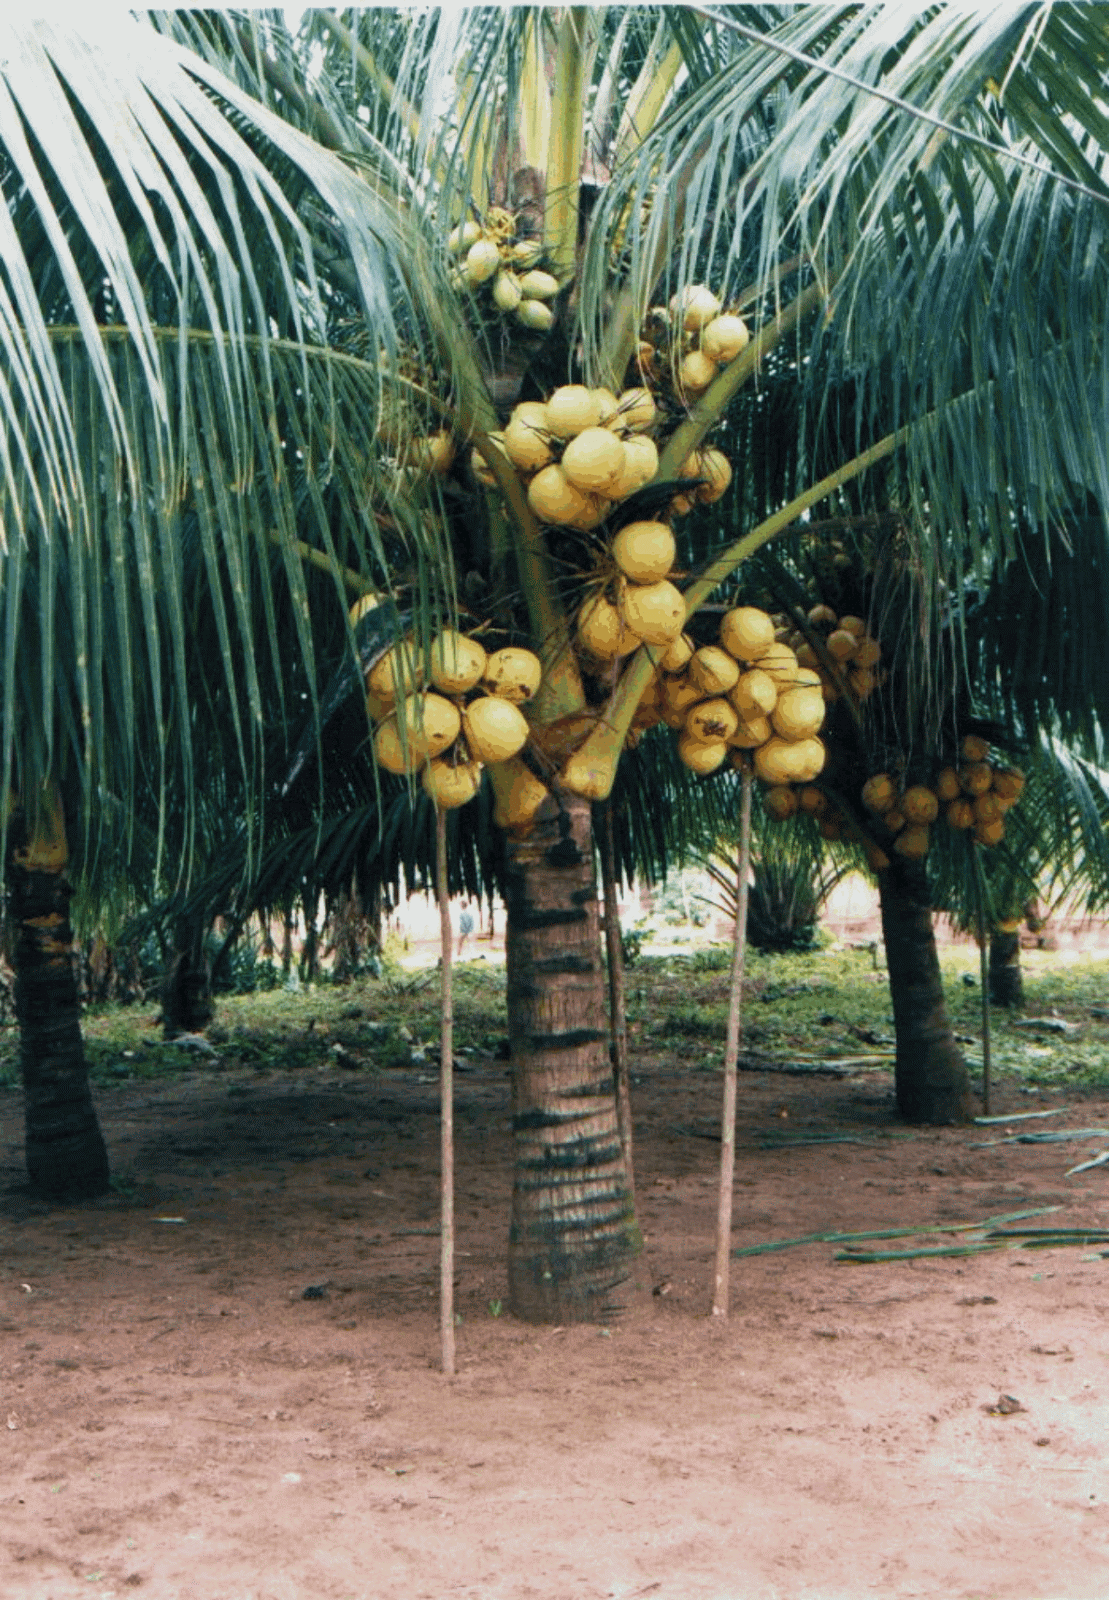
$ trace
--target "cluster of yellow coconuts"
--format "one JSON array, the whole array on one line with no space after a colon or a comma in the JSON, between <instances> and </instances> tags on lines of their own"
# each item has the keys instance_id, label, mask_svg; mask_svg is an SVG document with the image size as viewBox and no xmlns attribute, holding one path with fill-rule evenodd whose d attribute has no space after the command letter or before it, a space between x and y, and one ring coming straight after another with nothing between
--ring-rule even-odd
<instances>
[{"instance_id":1,"label":"cluster of yellow coconuts","mask_svg":"<svg viewBox=\"0 0 1109 1600\"><path fill-rule=\"evenodd\" d=\"M827 663L800 631L788 631L785 636L796 650L799 662L819 674L826 698L831 702L839 697L843 680L857 700L867 699L884 680L879 664L882 654L881 642L871 635L864 618L850 614L839 616L826 604L817 604L808 611L808 620L811 630L816 633L841 677L829 671Z\"/></svg>"},{"instance_id":2,"label":"cluster of yellow coconuts","mask_svg":"<svg viewBox=\"0 0 1109 1600\"><path fill-rule=\"evenodd\" d=\"M1005 814L1019 798L1026 782L1019 769L997 765L989 760L990 747L987 741L973 734L962 740L959 765L944 765L930 785L915 784L901 790L889 773L877 773L867 780L861 791L862 802L893 839L892 849L911 859L922 859L929 847L929 827L942 813L949 828L970 832L976 842L988 848L999 844L1005 834Z\"/></svg>"},{"instance_id":3,"label":"cluster of yellow coconuts","mask_svg":"<svg viewBox=\"0 0 1109 1600\"><path fill-rule=\"evenodd\" d=\"M516 218L502 207L491 207L480 222L472 219L459 224L448 236L448 250L459 260L453 275L456 286L475 292L488 287L492 306L503 315L510 316L531 331L547 332L554 323L554 311L550 303L558 294L560 285L553 275L537 266L544 252L538 240L518 237Z\"/></svg>"},{"instance_id":4,"label":"cluster of yellow coconuts","mask_svg":"<svg viewBox=\"0 0 1109 1600\"><path fill-rule=\"evenodd\" d=\"M488 654L479 641L450 628L440 631L424 656L411 638L402 640L379 658L366 674L367 710L377 724L373 738L374 758L388 771L401 775L421 771L421 784L437 805L448 810L465 804L477 794L484 765L509 762L521 753L531 730L519 706L533 696L541 682L541 665L537 656L525 649L510 646Z\"/></svg>"},{"instance_id":5,"label":"cluster of yellow coconuts","mask_svg":"<svg viewBox=\"0 0 1109 1600\"><path fill-rule=\"evenodd\" d=\"M826 750L818 734L824 720L825 702L816 673L799 665L794 651L776 639L773 618L756 607L743 606L730 609L721 619L718 644L697 647L687 634L679 634L660 657L657 671L640 700L632 725L633 735L662 721L677 734L679 759L694 772L707 775L730 758L736 766L752 760L755 774L773 790L811 783L824 766Z\"/></svg>"},{"instance_id":6,"label":"cluster of yellow coconuts","mask_svg":"<svg viewBox=\"0 0 1109 1600\"><path fill-rule=\"evenodd\" d=\"M746 348L751 337L745 322L736 312L728 311L714 291L704 284L688 285L671 298L668 307L652 307L647 328L639 340L637 357L639 368L647 382L658 386L668 382L681 402L696 398L706 390L722 368L737 358Z\"/></svg>"}]
</instances>

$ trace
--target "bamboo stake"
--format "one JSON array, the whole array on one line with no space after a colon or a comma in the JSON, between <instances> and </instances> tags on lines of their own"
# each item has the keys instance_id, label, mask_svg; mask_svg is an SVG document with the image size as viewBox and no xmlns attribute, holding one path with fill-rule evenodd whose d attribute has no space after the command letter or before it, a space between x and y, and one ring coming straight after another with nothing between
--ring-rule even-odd
<instances>
[{"instance_id":1,"label":"bamboo stake","mask_svg":"<svg viewBox=\"0 0 1109 1600\"><path fill-rule=\"evenodd\" d=\"M737 1068L742 1031L742 1003L745 957L753 775L745 768L742 774L740 833L737 869L736 916L725 1056L721 1137L721 1159L712 1316L727 1316L729 1307L729 1273L734 1174Z\"/></svg>"},{"instance_id":2,"label":"bamboo stake","mask_svg":"<svg viewBox=\"0 0 1109 1600\"><path fill-rule=\"evenodd\" d=\"M440 1322L442 1371L447 1377L455 1374L453 1113L453 1032L452 943L447 863L446 810L436 806L436 889L440 913L442 989L441 1002L440 1098L441 1102L441 1217L440 1240Z\"/></svg>"},{"instance_id":3,"label":"bamboo stake","mask_svg":"<svg viewBox=\"0 0 1109 1600\"><path fill-rule=\"evenodd\" d=\"M991 1076L991 1017L989 997L989 963L982 867L976 851L975 859L978 908L978 938L980 953L980 972L982 1023L982 1111L984 1116L990 1116Z\"/></svg>"},{"instance_id":4,"label":"bamboo stake","mask_svg":"<svg viewBox=\"0 0 1109 1600\"><path fill-rule=\"evenodd\" d=\"M618 1130L623 1153L628 1197L633 1207L635 1198L634 1163L623 952L617 898L614 829L610 799L605 805L601 838L601 862L611 1030Z\"/></svg>"}]
</instances>

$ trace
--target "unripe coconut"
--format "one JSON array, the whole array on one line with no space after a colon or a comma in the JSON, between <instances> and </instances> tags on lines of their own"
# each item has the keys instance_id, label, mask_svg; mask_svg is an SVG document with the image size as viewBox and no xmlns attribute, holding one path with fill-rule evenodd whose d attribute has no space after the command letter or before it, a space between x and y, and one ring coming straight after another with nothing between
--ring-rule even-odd
<instances>
[{"instance_id":1,"label":"unripe coconut","mask_svg":"<svg viewBox=\"0 0 1109 1600\"><path fill-rule=\"evenodd\" d=\"M621 475L613 484L609 492L612 499L618 500L626 499L652 480L657 475L659 459L657 447L652 439L644 434L633 434L624 438L624 465Z\"/></svg>"},{"instance_id":2,"label":"unripe coconut","mask_svg":"<svg viewBox=\"0 0 1109 1600\"><path fill-rule=\"evenodd\" d=\"M906 819L900 809L894 807L882 815L882 823L889 833L895 834L901 831L906 825Z\"/></svg>"},{"instance_id":3,"label":"unripe coconut","mask_svg":"<svg viewBox=\"0 0 1109 1600\"><path fill-rule=\"evenodd\" d=\"M714 362L721 365L729 363L742 353L749 343L750 333L742 317L730 314L721 314L704 324L701 340L701 350Z\"/></svg>"},{"instance_id":4,"label":"unripe coconut","mask_svg":"<svg viewBox=\"0 0 1109 1600\"><path fill-rule=\"evenodd\" d=\"M433 640L429 653L429 673L433 686L447 694L463 694L477 685L485 669L487 657L483 646L475 640L454 630L446 629Z\"/></svg>"},{"instance_id":5,"label":"unripe coconut","mask_svg":"<svg viewBox=\"0 0 1109 1600\"><path fill-rule=\"evenodd\" d=\"M688 712L703 698L700 690L684 672L683 674L664 678L661 688L661 702L662 718L670 728L677 730L684 727Z\"/></svg>"},{"instance_id":6,"label":"unripe coconut","mask_svg":"<svg viewBox=\"0 0 1109 1600\"><path fill-rule=\"evenodd\" d=\"M376 762L387 770L398 776L415 770L420 759L410 745L402 745L396 715L382 722L374 735L373 746Z\"/></svg>"},{"instance_id":7,"label":"unripe coconut","mask_svg":"<svg viewBox=\"0 0 1109 1600\"><path fill-rule=\"evenodd\" d=\"M855 665L861 668L869 669L877 665L882 656L882 646L878 640L869 635L864 635L859 640L854 657Z\"/></svg>"},{"instance_id":8,"label":"unripe coconut","mask_svg":"<svg viewBox=\"0 0 1109 1600\"><path fill-rule=\"evenodd\" d=\"M587 652L601 661L611 661L638 648L642 640L627 626L618 609L610 603L603 594L599 593L584 603L579 613L576 632L579 645Z\"/></svg>"},{"instance_id":9,"label":"unripe coconut","mask_svg":"<svg viewBox=\"0 0 1109 1600\"><path fill-rule=\"evenodd\" d=\"M820 662L813 647L806 641L794 646L800 668L801 667L814 670L819 670Z\"/></svg>"},{"instance_id":10,"label":"unripe coconut","mask_svg":"<svg viewBox=\"0 0 1109 1600\"><path fill-rule=\"evenodd\" d=\"M704 742L729 740L737 728L739 719L731 704L721 696L698 701L689 710L684 723L685 731L690 737Z\"/></svg>"},{"instance_id":11,"label":"unripe coconut","mask_svg":"<svg viewBox=\"0 0 1109 1600\"><path fill-rule=\"evenodd\" d=\"M824 814L827 808L827 800L822 790L810 784L802 787L798 795L798 805L800 810L810 815L819 816Z\"/></svg>"},{"instance_id":12,"label":"unripe coconut","mask_svg":"<svg viewBox=\"0 0 1109 1600\"><path fill-rule=\"evenodd\" d=\"M566 385L555 390L546 403L548 428L556 437L569 440L588 428L593 428L599 425L602 409L601 402L595 392L582 385Z\"/></svg>"},{"instance_id":13,"label":"unripe coconut","mask_svg":"<svg viewBox=\"0 0 1109 1600\"><path fill-rule=\"evenodd\" d=\"M866 624L863 618L852 615L844 615L839 618L838 625L839 630L847 632L860 639L866 634Z\"/></svg>"},{"instance_id":14,"label":"unripe coconut","mask_svg":"<svg viewBox=\"0 0 1109 1600\"><path fill-rule=\"evenodd\" d=\"M934 783L934 789L939 801L947 803L959 797L962 789L957 771L951 767L944 767L936 777Z\"/></svg>"},{"instance_id":15,"label":"unripe coconut","mask_svg":"<svg viewBox=\"0 0 1109 1600\"><path fill-rule=\"evenodd\" d=\"M959 771L960 783L965 794L976 796L985 792L991 787L993 780L993 771L986 761L976 761L964 766Z\"/></svg>"},{"instance_id":16,"label":"unripe coconut","mask_svg":"<svg viewBox=\"0 0 1109 1600\"><path fill-rule=\"evenodd\" d=\"M965 798L957 798L949 803L945 809L945 818L949 827L961 831L973 827L975 823L974 809L971 801Z\"/></svg>"},{"instance_id":17,"label":"unripe coconut","mask_svg":"<svg viewBox=\"0 0 1109 1600\"><path fill-rule=\"evenodd\" d=\"M889 812L894 806L897 795L896 787L892 779L884 772L872 776L864 784L861 791L861 801L867 809L879 814Z\"/></svg>"},{"instance_id":18,"label":"unripe coconut","mask_svg":"<svg viewBox=\"0 0 1109 1600\"><path fill-rule=\"evenodd\" d=\"M685 766L699 775L706 775L718 769L727 758L728 746L724 740L704 741L686 734L679 739L678 746L679 758Z\"/></svg>"},{"instance_id":19,"label":"unripe coconut","mask_svg":"<svg viewBox=\"0 0 1109 1600\"><path fill-rule=\"evenodd\" d=\"M738 664L730 654L718 646L705 646L695 652L689 664L690 676L706 696L716 696L727 695L737 684L740 676Z\"/></svg>"},{"instance_id":20,"label":"unripe coconut","mask_svg":"<svg viewBox=\"0 0 1109 1600\"><path fill-rule=\"evenodd\" d=\"M784 644L775 641L758 659L759 669L767 673L775 683L780 694L784 688L794 686L797 682L800 669L794 651Z\"/></svg>"},{"instance_id":21,"label":"unripe coconut","mask_svg":"<svg viewBox=\"0 0 1109 1600\"><path fill-rule=\"evenodd\" d=\"M446 810L460 807L474 798L480 788L482 767L476 762L463 762L455 764L441 758L431 762L424 770L421 781L424 789L439 808Z\"/></svg>"},{"instance_id":22,"label":"unripe coconut","mask_svg":"<svg viewBox=\"0 0 1109 1600\"><path fill-rule=\"evenodd\" d=\"M668 526L656 521L636 521L626 525L614 536L611 553L622 573L635 583L650 584L665 578L672 568L676 553L674 536Z\"/></svg>"},{"instance_id":23,"label":"unripe coconut","mask_svg":"<svg viewBox=\"0 0 1109 1600\"><path fill-rule=\"evenodd\" d=\"M388 650L370 669L366 676L365 683L367 691L381 698L396 700L412 689L423 677L423 666L419 653L411 640L406 640Z\"/></svg>"},{"instance_id":24,"label":"unripe coconut","mask_svg":"<svg viewBox=\"0 0 1109 1600\"><path fill-rule=\"evenodd\" d=\"M988 848L997 845L1005 837L1005 823L1001 817L996 820L976 823L973 832L974 839L979 843Z\"/></svg>"},{"instance_id":25,"label":"unripe coconut","mask_svg":"<svg viewBox=\"0 0 1109 1600\"><path fill-rule=\"evenodd\" d=\"M480 239L471 245L465 257L464 274L467 282L472 286L488 281L501 267L500 253L495 243L487 239Z\"/></svg>"},{"instance_id":26,"label":"unripe coconut","mask_svg":"<svg viewBox=\"0 0 1109 1600\"><path fill-rule=\"evenodd\" d=\"M611 429L639 432L652 426L657 416L657 406L651 391L644 387L633 387L624 391L618 396L616 412L608 418L607 424Z\"/></svg>"},{"instance_id":27,"label":"unripe coconut","mask_svg":"<svg viewBox=\"0 0 1109 1600\"><path fill-rule=\"evenodd\" d=\"M462 727L467 747L473 759L487 763L504 761L519 753L527 741L529 734L529 727L523 715L513 703L498 696L485 696L475 700L466 707L462 715Z\"/></svg>"},{"instance_id":28,"label":"unripe coconut","mask_svg":"<svg viewBox=\"0 0 1109 1600\"><path fill-rule=\"evenodd\" d=\"M686 617L685 601L680 591L666 579L642 586L625 582L621 586L621 608L626 624L645 642L655 645L667 645L681 633Z\"/></svg>"},{"instance_id":29,"label":"unripe coconut","mask_svg":"<svg viewBox=\"0 0 1109 1600\"><path fill-rule=\"evenodd\" d=\"M530 506L540 520L551 524L575 525L578 519L593 513L594 503L568 480L560 464L553 462L539 470L528 486L527 497Z\"/></svg>"},{"instance_id":30,"label":"unripe coconut","mask_svg":"<svg viewBox=\"0 0 1109 1600\"><path fill-rule=\"evenodd\" d=\"M545 424L537 425L520 414L523 408L518 405L513 412L505 428L503 437L505 450L514 466L521 472L527 474L537 472L552 462L553 457ZM545 420L545 407L536 406L542 412Z\"/></svg>"},{"instance_id":31,"label":"unripe coconut","mask_svg":"<svg viewBox=\"0 0 1109 1600\"><path fill-rule=\"evenodd\" d=\"M561 461L562 469L568 479L576 488L588 493L610 495L614 486L621 478L625 464L625 452L623 442L614 434L603 426L587 427L566 445Z\"/></svg>"},{"instance_id":32,"label":"unripe coconut","mask_svg":"<svg viewBox=\"0 0 1109 1600\"><path fill-rule=\"evenodd\" d=\"M753 668L740 675L730 697L742 717L749 719L753 716L769 716L774 711L778 698L778 688L770 674L758 668Z\"/></svg>"},{"instance_id":33,"label":"unripe coconut","mask_svg":"<svg viewBox=\"0 0 1109 1600\"><path fill-rule=\"evenodd\" d=\"M742 750L753 750L765 745L773 736L773 730L767 717L752 715L740 719L734 732L728 742L734 748Z\"/></svg>"},{"instance_id":34,"label":"unripe coconut","mask_svg":"<svg viewBox=\"0 0 1109 1600\"><path fill-rule=\"evenodd\" d=\"M852 665L847 674L847 681L854 695L860 700L865 700L877 689L879 680L872 671Z\"/></svg>"},{"instance_id":35,"label":"unripe coconut","mask_svg":"<svg viewBox=\"0 0 1109 1600\"><path fill-rule=\"evenodd\" d=\"M482 686L490 693L518 705L532 698L540 686L542 678L542 665L538 656L531 651L520 647L505 647L489 655L481 680Z\"/></svg>"},{"instance_id":36,"label":"unripe coconut","mask_svg":"<svg viewBox=\"0 0 1109 1600\"><path fill-rule=\"evenodd\" d=\"M673 298L670 305L671 313L680 318L682 326L686 332L696 332L703 328L720 314L721 304L716 295L705 285L689 285Z\"/></svg>"},{"instance_id":37,"label":"unripe coconut","mask_svg":"<svg viewBox=\"0 0 1109 1600\"><path fill-rule=\"evenodd\" d=\"M961 753L965 762L972 764L979 764L985 762L989 753L990 746L986 740L978 736L969 735L962 740Z\"/></svg>"},{"instance_id":38,"label":"unripe coconut","mask_svg":"<svg viewBox=\"0 0 1109 1600\"><path fill-rule=\"evenodd\" d=\"M549 795L549 790L518 756L505 763L502 772L508 775L508 783L503 776L495 789L496 798L493 815L495 824L503 829L522 830L531 825L540 807Z\"/></svg>"},{"instance_id":39,"label":"unripe coconut","mask_svg":"<svg viewBox=\"0 0 1109 1600\"><path fill-rule=\"evenodd\" d=\"M680 364L677 375L680 388L685 391L696 394L705 391L716 376L717 370L715 363L700 350L692 350L684 357Z\"/></svg>"},{"instance_id":40,"label":"unripe coconut","mask_svg":"<svg viewBox=\"0 0 1109 1600\"><path fill-rule=\"evenodd\" d=\"M521 300L514 313L517 320L525 327L532 331L547 332L554 326L555 313L550 305L538 300L525 298Z\"/></svg>"},{"instance_id":41,"label":"unripe coconut","mask_svg":"<svg viewBox=\"0 0 1109 1600\"><path fill-rule=\"evenodd\" d=\"M398 708L398 717L402 719L408 747L420 757L440 755L453 744L461 730L461 717L458 709L451 701L436 693L428 692L408 696Z\"/></svg>"},{"instance_id":42,"label":"unripe coconut","mask_svg":"<svg viewBox=\"0 0 1109 1600\"><path fill-rule=\"evenodd\" d=\"M1004 800L1012 802L1018 799L1022 793L1025 785L1024 774L1018 769L998 770L993 771L993 787L999 796Z\"/></svg>"},{"instance_id":43,"label":"unripe coconut","mask_svg":"<svg viewBox=\"0 0 1109 1600\"><path fill-rule=\"evenodd\" d=\"M1005 808L999 796L992 791L988 791L977 796L972 803L976 824L993 822L999 820L1003 815Z\"/></svg>"},{"instance_id":44,"label":"unripe coconut","mask_svg":"<svg viewBox=\"0 0 1109 1600\"><path fill-rule=\"evenodd\" d=\"M416 441L411 456L411 462L418 472L437 476L446 475L455 459L455 448L453 440L448 430L439 430L433 434Z\"/></svg>"},{"instance_id":45,"label":"unripe coconut","mask_svg":"<svg viewBox=\"0 0 1109 1600\"><path fill-rule=\"evenodd\" d=\"M738 607L726 613L720 624L720 644L739 661L758 661L774 644L775 625L768 614L754 607Z\"/></svg>"},{"instance_id":46,"label":"unripe coconut","mask_svg":"<svg viewBox=\"0 0 1109 1600\"><path fill-rule=\"evenodd\" d=\"M492 295L493 301L497 308L503 312L513 312L521 302L522 296L520 281L516 274L510 270L502 269L496 276L493 283Z\"/></svg>"},{"instance_id":47,"label":"unripe coconut","mask_svg":"<svg viewBox=\"0 0 1109 1600\"><path fill-rule=\"evenodd\" d=\"M797 740L810 737L819 731L824 719L825 703L818 678L814 684L806 683L782 689L779 695L771 716L772 725L776 733L789 740Z\"/></svg>"},{"instance_id":48,"label":"unripe coconut","mask_svg":"<svg viewBox=\"0 0 1109 1600\"><path fill-rule=\"evenodd\" d=\"M708 504L716 502L723 496L730 484L732 477L732 468L728 459L720 450L709 447L700 451L698 456L699 476L705 480L696 490L696 497L701 503Z\"/></svg>"},{"instance_id":49,"label":"unripe coconut","mask_svg":"<svg viewBox=\"0 0 1109 1600\"><path fill-rule=\"evenodd\" d=\"M686 671L696 649L694 642L688 634L683 633L673 641L658 661L663 672L671 674Z\"/></svg>"},{"instance_id":50,"label":"unripe coconut","mask_svg":"<svg viewBox=\"0 0 1109 1600\"><path fill-rule=\"evenodd\" d=\"M559 282L549 273L536 269L525 272L519 281L522 296L525 300L538 301L547 301L554 298L559 292Z\"/></svg>"},{"instance_id":51,"label":"unripe coconut","mask_svg":"<svg viewBox=\"0 0 1109 1600\"><path fill-rule=\"evenodd\" d=\"M925 826L935 820L939 812L939 801L936 794L926 786L914 785L907 789L901 799L900 808L910 825Z\"/></svg>"},{"instance_id":52,"label":"unripe coconut","mask_svg":"<svg viewBox=\"0 0 1109 1600\"><path fill-rule=\"evenodd\" d=\"M448 248L452 253L459 254L470 249L477 242L482 238L482 228L475 220L467 220L451 230L448 236Z\"/></svg>"},{"instance_id":53,"label":"unripe coconut","mask_svg":"<svg viewBox=\"0 0 1109 1600\"><path fill-rule=\"evenodd\" d=\"M787 820L797 812L799 805L797 792L789 785L774 785L763 791L762 798L764 808L776 820Z\"/></svg>"},{"instance_id":54,"label":"unripe coconut","mask_svg":"<svg viewBox=\"0 0 1109 1600\"><path fill-rule=\"evenodd\" d=\"M827 624L834 629L837 625L837 617L835 611L825 604L817 604L808 611L808 621L815 627Z\"/></svg>"},{"instance_id":55,"label":"unripe coconut","mask_svg":"<svg viewBox=\"0 0 1109 1600\"><path fill-rule=\"evenodd\" d=\"M890 858L882 848L870 841L866 847L866 856L869 867L876 873L886 870L890 865Z\"/></svg>"},{"instance_id":56,"label":"unripe coconut","mask_svg":"<svg viewBox=\"0 0 1109 1600\"><path fill-rule=\"evenodd\" d=\"M840 840L843 836L843 826L841 818L837 816L827 816L821 818L818 823L818 828L822 837L831 842Z\"/></svg>"},{"instance_id":57,"label":"unripe coconut","mask_svg":"<svg viewBox=\"0 0 1109 1600\"><path fill-rule=\"evenodd\" d=\"M543 247L541 241L532 239L518 241L512 246L510 252L511 258L516 265L526 270L534 266L543 254Z\"/></svg>"},{"instance_id":58,"label":"unripe coconut","mask_svg":"<svg viewBox=\"0 0 1109 1600\"><path fill-rule=\"evenodd\" d=\"M678 494L671 500L669 508L672 516L683 517L691 511L695 502L692 496L685 494Z\"/></svg>"},{"instance_id":59,"label":"unripe coconut","mask_svg":"<svg viewBox=\"0 0 1109 1600\"><path fill-rule=\"evenodd\" d=\"M907 826L898 835L893 844L893 851L909 859L922 859L927 853L929 846L929 834L927 826Z\"/></svg>"},{"instance_id":60,"label":"unripe coconut","mask_svg":"<svg viewBox=\"0 0 1109 1600\"><path fill-rule=\"evenodd\" d=\"M837 661L844 661L853 657L858 647L858 641L855 635L841 628L837 628L826 640L826 647L830 655Z\"/></svg>"}]
</instances>

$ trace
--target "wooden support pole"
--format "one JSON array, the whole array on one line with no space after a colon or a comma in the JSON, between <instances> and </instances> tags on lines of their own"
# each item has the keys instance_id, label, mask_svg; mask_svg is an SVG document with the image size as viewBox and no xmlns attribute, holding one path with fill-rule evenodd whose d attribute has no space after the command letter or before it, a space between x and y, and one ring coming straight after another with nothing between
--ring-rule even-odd
<instances>
[{"instance_id":1,"label":"wooden support pole","mask_svg":"<svg viewBox=\"0 0 1109 1600\"><path fill-rule=\"evenodd\" d=\"M721 1158L712 1316L727 1316L729 1308L729 1276L733 1198L738 1056L742 1034L742 1005L745 959L753 777L749 770L742 773L740 828L736 891L736 918L730 988L730 1000L725 1052L721 1136Z\"/></svg>"},{"instance_id":2,"label":"wooden support pole","mask_svg":"<svg viewBox=\"0 0 1109 1600\"><path fill-rule=\"evenodd\" d=\"M436 806L436 889L440 913L441 951L441 1039L440 1064L441 1148L440 1305L442 1372L447 1376L455 1375L454 1261L453 1086L453 1033L452 956L453 952L447 862L446 810Z\"/></svg>"}]
</instances>

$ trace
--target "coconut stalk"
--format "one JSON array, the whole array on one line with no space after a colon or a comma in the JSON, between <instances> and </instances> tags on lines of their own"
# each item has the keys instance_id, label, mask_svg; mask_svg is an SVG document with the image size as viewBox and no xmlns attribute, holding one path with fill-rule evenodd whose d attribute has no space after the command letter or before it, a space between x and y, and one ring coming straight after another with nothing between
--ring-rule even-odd
<instances>
[{"instance_id":1,"label":"coconut stalk","mask_svg":"<svg viewBox=\"0 0 1109 1600\"><path fill-rule=\"evenodd\" d=\"M741 783L740 834L737 866L736 915L723 1078L723 1101L721 1127L721 1155L712 1316L727 1316L729 1308L729 1267L734 1178L737 1066L742 1033L742 1005L745 959L751 840L751 809L753 780L751 771L744 767Z\"/></svg>"},{"instance_id":2,"label":"coconut stalk","mask_svg":"<svg viewBox=\"0 0 1109 1600\"><path fill-rule=\"evenodd\" d=\"M453 1061L452 936L448 881L446 823L446 809L436 806L436 889L440 913L441 957L440 1064L441 1144L440 1305L441 1362L443 1374L453 1378L455 1371L454 1250Z\"/></svg>"},{"instance_id":3,"label":"coconut stalk","mask_svg":"<svg viewBox=\"0 0 1109 1600\"><path fill-rule=\"evenodd\" d=\"M614 827L610 801L605 803L601 833L601 861L611 1032L618 1132L623 1153L629 1202L634 1206L633 1134L631 1108L623 950L617 896Z\"/></svg>"}]
</instances>

